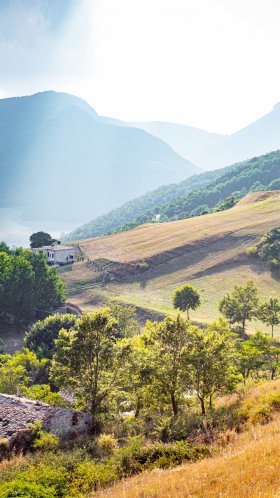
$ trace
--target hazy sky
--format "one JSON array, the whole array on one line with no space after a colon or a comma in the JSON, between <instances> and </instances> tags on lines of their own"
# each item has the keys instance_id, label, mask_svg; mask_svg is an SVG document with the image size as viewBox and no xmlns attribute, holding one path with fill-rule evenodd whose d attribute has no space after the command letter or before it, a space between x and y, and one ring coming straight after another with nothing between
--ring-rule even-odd
<instances>
[{"instance_id":1,"label":"hazy sky","mask_svg":"<svg viewBox=\"0 0 280 498\"><path fill-rule=\"evenodd\" d=\"M280 0L0 0L0 97L28 94L49 89L65 91L83 97L101 114L127 120L163 120L183 123L209 130L227 133L237 130L269 111L280 98L280 72L279 59L280 37L279 23L280 17Z\"/></svg>"}]
</instances>

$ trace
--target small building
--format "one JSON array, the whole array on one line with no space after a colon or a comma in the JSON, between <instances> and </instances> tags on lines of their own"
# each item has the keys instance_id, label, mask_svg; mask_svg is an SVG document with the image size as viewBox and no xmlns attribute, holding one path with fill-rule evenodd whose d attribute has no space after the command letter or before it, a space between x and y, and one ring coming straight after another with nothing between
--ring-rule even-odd
<instances>
[{"instance_id":1,"label":"small building","mask_svg":"<svg viewBox=\"0 0 280 498\"><path fill-rule=\"evenodd\" d=\"M68 246L57 244L48 246L44 246L40 248L32 249L38 253L41 249L46 256L49 265L60 265L58 266L69 264L74 262L76 252L76 248L72 246Z\"/></svg>"}]
</instances>

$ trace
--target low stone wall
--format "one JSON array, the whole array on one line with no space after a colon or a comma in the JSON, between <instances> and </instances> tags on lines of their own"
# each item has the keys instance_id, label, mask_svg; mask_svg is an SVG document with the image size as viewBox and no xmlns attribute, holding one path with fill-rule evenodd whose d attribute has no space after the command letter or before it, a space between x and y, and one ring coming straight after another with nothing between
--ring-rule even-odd
<instances>
[{"instance_id":1,"label":"low stone wall","mask_svg":"<svg viewBox=\"0 0 280 498\"><path fill-rule=\"evenodd\" d=\"M6 453L26 453L32 444L32 434L27 425L31 424L38 420L42 421L42 427L45 431L50 432L62 438L73 438L80 434L88 434L91 432L92 420L88 414L68 408L61 408L53 407L45 403L20 397L3 394L0 394L0 460L7 457Z\"/></svg>"}]
</instances>

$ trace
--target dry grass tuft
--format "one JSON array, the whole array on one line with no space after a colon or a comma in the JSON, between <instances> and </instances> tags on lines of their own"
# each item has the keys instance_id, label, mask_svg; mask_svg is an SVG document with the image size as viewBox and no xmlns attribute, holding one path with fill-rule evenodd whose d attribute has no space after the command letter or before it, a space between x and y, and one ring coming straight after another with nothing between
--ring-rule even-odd
<instances>
[{"instance_id":1,"label":"dry grass tuft","mask_svg":"<svg viewBox=\"0 0 280 498\"><path fill-rule=\"evenodd\" d=\"M264 426L254 426L249 431L238 436L235 441L217 456L191 464L187 464L175 469L165 470L157 470L151 473L145 473L120 483L112 488L96 493L97 498L168 498L230 498L234 497L243 498L278 498L280 487L280 417L277 416L274 421Z\"/></svg>"},{"instance_id":2,"label":"dry grass tuft","mask_svg":"<svg viewBox=\"0 0 280 498\"><path fill-rule=\"evenodd\" d=\"M164 470L156 470L149 473L145 473L123 481L111 488L98 492L95 497L102 498L231 498L280 498L280 415L278 406L271 407L271 413L272 421L265 423L253 425L254 420L246 424L248 431L238 434L233 430L228 430L220 434L217 443L215 456L193 463L188 463L174 469ZM280 394L280 378L246 389L242 392L220 398L218 403L219 407L223 406L228 408L238 403L241 409L245 407L261 407L264 399L273 399Z\"/></svg>"}]
</instances>

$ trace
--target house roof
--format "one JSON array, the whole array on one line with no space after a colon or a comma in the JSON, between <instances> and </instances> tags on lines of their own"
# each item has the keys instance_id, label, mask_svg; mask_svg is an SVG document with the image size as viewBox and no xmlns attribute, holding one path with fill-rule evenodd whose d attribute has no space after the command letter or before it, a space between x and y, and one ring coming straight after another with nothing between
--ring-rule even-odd
<instances>
[{"instance_id":1,"label":"house roof","mask_svg":"<svg viewBox=\"0 0 280 498\"><path fill-rule=\"evenodd\" d=\"M38 249L50 250L55 252L59 251L70 250L75 250L75 247L71 246L59 245L58 244L56 245L44 246Z\"/></svg>"}]
</instances>

